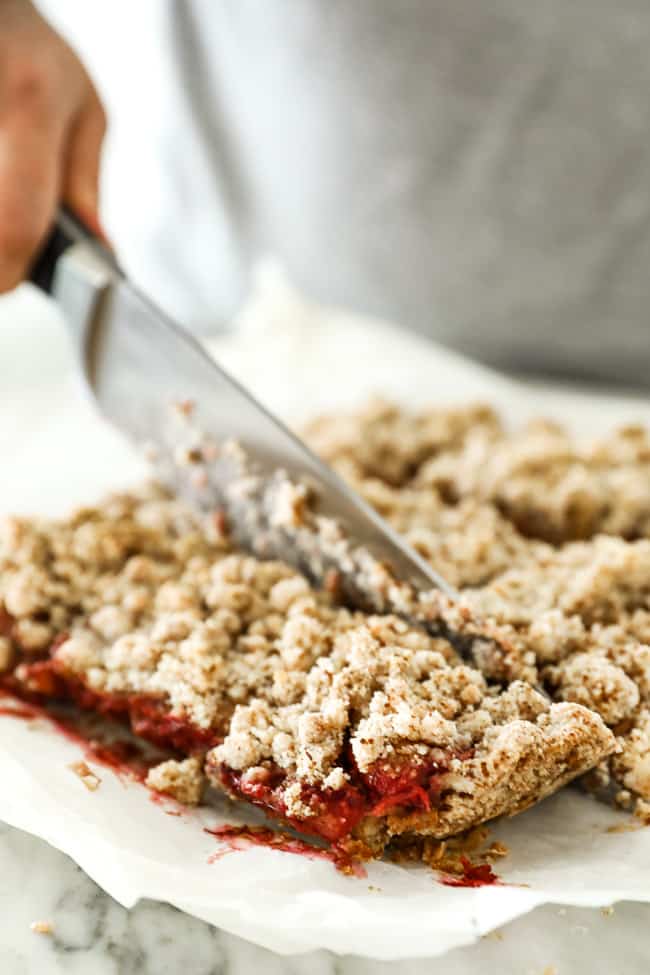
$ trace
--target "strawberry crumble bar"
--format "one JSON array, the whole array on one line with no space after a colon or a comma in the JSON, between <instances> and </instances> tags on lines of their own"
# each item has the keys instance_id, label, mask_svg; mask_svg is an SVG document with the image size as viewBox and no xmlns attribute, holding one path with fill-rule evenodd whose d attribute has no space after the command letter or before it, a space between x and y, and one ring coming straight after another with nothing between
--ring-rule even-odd
<instances>
[{"instance_id":1,"label":"strawberry crumble bar","mask_svg":"<svg viewBox=\"0 0 650 975\"><path fill-rule=\"evenodd\" d=\"M503 813L511 815L534 803L591 765L599 752L612 750L615 741L597 716L581 706L549 703L529 685L516 681L503 693L490 692L479 672L453 660L453 650L441 640L425 639L394 619L375 617L341 634L328 657L321 657L305 674L304 687L293 702L280 706L260 700L236 709L226 741L209 753L206 766L210 777L233 795L270 810L300 830L323 838L341 849L365 856L378 856L394 837L449 836Z\"/></svg>"},{"instance_id":2,"label":"strawberry crumble bar","mask_svg":"<svg viewBox=\"0 0 650 975\"><path fill-rule=\"evenodd\" d=\"M629 426L592 441L578 441L556 423L539 420L511 433L490 408L484 406L411 412L378 400L357 414L316 420L306 431L311 444L439 570L462 591L459 604L437 606L457 629L475 630L478 615L481 632L509 649L507 668L478 652L473 658L482 671L498 679L523 679L544 687L554 700L579 702L599 714L616 735L619 749L588 778L590 787L614 797L621 805L645 809L650 796L650 434L641 426Z\"/></svg>"},{"instance_id":3,"label":"strawberry crumble bar","mask_svg":"<svg viewBox=\"0 0 650 975\"><path fill-rule=\"evenodd\" d=\"M220 518L203 520L154 485L130 494L115 495L98 508L85 508L62 522L8 518L0 528L0 636L2 684L23 698L66 700L126 721L136 734L170 749L171 757L150 771L147 784L184 802L198 802L206 779L350 855L378 856L394 837L446 837L500 814L517 812L594 766L615 750L615 738L595 712L572 700L552 703L522 680L502 689L459 658L451 643L391 615L361 613L337 604L333 593L313 589L306 579L280 561L260 561L231 547Z\"/></svg>"}]
</instances>

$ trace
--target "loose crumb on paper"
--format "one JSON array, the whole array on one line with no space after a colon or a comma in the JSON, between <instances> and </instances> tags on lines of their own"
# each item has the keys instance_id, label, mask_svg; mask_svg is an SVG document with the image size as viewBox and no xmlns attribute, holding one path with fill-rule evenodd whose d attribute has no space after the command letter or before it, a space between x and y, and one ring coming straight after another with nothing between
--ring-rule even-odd
<instances>
[{"instance_id":1,"label":"loose crumb on paper","mask_svg":"<svg viewBox=\"0 0 650 975\"><path fill-rule=\"evenodd\" d=\"M626 822L616 824L607 828L606 833L621 833L637 831L650 825L650 802L642 799L637 799L634 809L633 818Z\"/></svg>"},{"instance_id":2,"label":"loose crumb on paper","mask_svg":"<svg viewBox=\"0 0 650 975\"><path fill-rule=\"evenodd\" d=\"M146 780L146 786L187 805L196 805L200 801L204 786L204 778L200 759L196 757L191 757L182 761L170 760L160 763L149 771Z\"/></svg>"},{"instance_id":3,"label":"loose crumb on paper","mask_svg":"<svg viewBox=\"0 0 650 975\"><path fill-rule=\"evenodd\" d=\"M54 930L54 926L51 921L43 920L39 920L31 922L30 927L31 931L35 933L47 935L51 935Z\"/></svg>"},{"instance_id":4,"label":"loose crumb on paper","mask_svg":"<svg viewBox=\"0 0 650 975\"><path fill-rule=\"evenodd\" d=\"M642 799L638 799L635 806L634 815L640 822L642 826L646 826L650 825L650 802L646 801Z\"/></svg>"},{"instance_id":5,"label":"loose crumb on paper","mask_svg":"<svg viewBox=\"0 0 650 975\"><path fill-rule=\"evenodd\" d=\"M81 761L72 763L68 766L79 778L87 789L93 792L97 790L102 780L85 762Z\"/></svg>"},{"instance_id":6,"label":"loose crumb on paper","mask_svg":"<svg viewBox=\"0 0 650 975\"><path fill-rule=\"evenodd\" d=\"M612 825L605 830L609 834L614 834L632 832L643 829L645 824L631 821Z\"/></svg>"},{"instance_id":7,"label":"loose crumb on paper","mask_svg":"<svg viewBox=\"0 0 650 975\"><path fill-rule=\"evenodd\" d=\"M612 916L615 912L614 905L609 905L601 908L601 913L604 917L608 917Z\"/></svg>"},{"instance_id":8,"label":"loose crumb on paper","mask_svg":"<svg viewBox=\"0 0 650 975\"><path fill-rule=\"evenodd\" d=\"M172 405L174 410L180 415L185 417L189 417L194 413L195 407L195 402L189 399L175 401Z\"/></svg>"}]
</instances>

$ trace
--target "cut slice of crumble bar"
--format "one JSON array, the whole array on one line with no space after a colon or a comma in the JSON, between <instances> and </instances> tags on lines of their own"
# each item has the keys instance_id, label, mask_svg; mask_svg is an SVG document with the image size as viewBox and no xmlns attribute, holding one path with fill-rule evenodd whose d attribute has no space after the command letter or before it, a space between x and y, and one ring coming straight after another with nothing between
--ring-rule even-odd
<instances>
[{"instance_id":1,"label":"cut slice of crumble bar","mask_svg":"<svg viewBox=\"0 0 650 975\"><path fill-rule=\"evenodd\" d=\"M424 836L447 837L499 815L520 812L590 767L614 748L614 738L595 713L574 704L552 704L524 682L514 682L505 692L490 691L479 672L453 659L453 649L442 640L425 642L396 620L372 617L337 637L331 654L316 660L305 676L304 687L294 702L280 706L258 699L236 709L226 740L207 755L208 777L231 793L283 818L291 826L326 840L342 850L378 856L394 837Z\"/></svg>"}]
</instances>

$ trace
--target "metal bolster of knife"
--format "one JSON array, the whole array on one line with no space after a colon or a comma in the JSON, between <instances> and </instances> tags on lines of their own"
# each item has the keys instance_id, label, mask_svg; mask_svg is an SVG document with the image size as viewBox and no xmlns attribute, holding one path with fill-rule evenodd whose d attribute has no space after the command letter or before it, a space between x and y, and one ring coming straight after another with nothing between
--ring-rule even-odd
<instances>
[{"instance_id":1,"label":"metal bolster of knife","mask_svg":"<svg viewBox=\"0 0 650 975\"><path fill-rule=\"evenodd\" d=\"M112 282L122 273L116 260L110 251L88 227L68 209L61 208L58 212L49 235L31 268L28 280L46 293L56 298L66 310L65 323L74 346L75 355L85 364L91 353L93 326L98 319L103 299Z\"/></svg>"},{"instance_id":2,"label":"metal bolster of knife","mask_svg":"<svg viewBox=\"0 0 650 975\"><path fill-rule=\"evenodd\" d=\"M97 265L104 265L106 270L118 274L122 273L115 257L103 241L75 214L69 208L61 207L57 212L52 228L30 270L28 280L50 295L55 292L58 266L61 258L74 248L94 255Z\"/></svg>"}]
</instances>

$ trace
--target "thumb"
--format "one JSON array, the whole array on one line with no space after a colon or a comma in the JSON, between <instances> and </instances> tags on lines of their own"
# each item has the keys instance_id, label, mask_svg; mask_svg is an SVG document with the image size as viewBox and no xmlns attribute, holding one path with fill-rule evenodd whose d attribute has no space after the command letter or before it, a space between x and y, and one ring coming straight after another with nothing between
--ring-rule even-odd
<instances>
[{"instance_id":1,"label":"thumb","mask_svg":"<svg viewBox=\"0 0 650 975\"><path fill-rule=\"evenodd\" d=\"M22 280L54 214L59 190L64 138L64 121L50 112L44 114L39 105L16 103L0 114L0 293L12 289Z\"/></svg>"}]
</instances>

